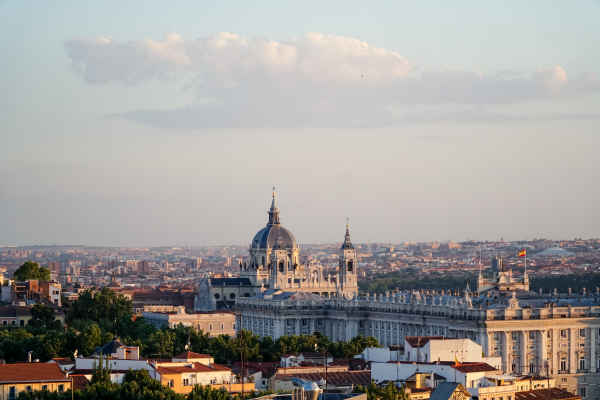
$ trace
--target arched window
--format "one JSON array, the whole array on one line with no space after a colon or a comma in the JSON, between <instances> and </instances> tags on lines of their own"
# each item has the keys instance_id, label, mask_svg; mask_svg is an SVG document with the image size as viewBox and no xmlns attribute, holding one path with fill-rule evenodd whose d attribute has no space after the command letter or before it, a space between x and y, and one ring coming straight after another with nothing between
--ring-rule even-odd
<instances>
[{"instance_id":1,"label":"arched window","mask_svg":"<svg viewBox=\"0 0 600 400\"><path fill-rule=\"evenodd\" d=\"M348 261L348 272L352 272L353 270L353 260L349 260L351 261Z\"/></svg>"},{"instance_id":2,"label":"arched window","mask_svg":"<svg viewBox=\"0 0 600 400\"><path fill-rule=\"evenodd\" d=\"M235 299L235 293L231 293L230 295L230 299L233 299L231 300Z\"/></svg>"},{"instance_id":3,"label":"arched window","mask_svg":"<svg viewBox=\"0 0 600 400\"><path fill-rule=\"evenodd\" d=\"M215 299L219 300L218 299L220 298L220 294L219 293L215 293L214 295Z\"/></svg>"}]
</instances>

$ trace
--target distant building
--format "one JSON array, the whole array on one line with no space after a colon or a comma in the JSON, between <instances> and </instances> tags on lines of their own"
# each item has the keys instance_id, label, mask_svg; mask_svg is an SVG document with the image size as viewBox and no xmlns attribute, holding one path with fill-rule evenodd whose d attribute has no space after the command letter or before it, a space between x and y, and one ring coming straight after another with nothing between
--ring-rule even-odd
<instances>
[{"instance_id":1,"label":"distant building","mask_svg":"<svg viewBox=\"0 0 600 400\"><path fill-rule=\"evenodd\" d=\"M202 331L210 336L224 335L235 336L236 332L236 318L234 313L230 312L205 312L187 313L184 307L179 307L176 312L143 312L142 314L145 319L152 324L158 327L166 327L173 328L181 324L181 325L194 328L198 331Z\"/></svg>"},{"instance_id":2,"label":"distant building","mask_svg":"<svg viewBox=\"0 0 600 400\"><path fill-rule=\"evenodd\" d=\"M494 290L506 292L519 291L529 291L529 279L527 271L525 270L522 279L514 278L512 270L504 270L502 257L496 257L492 258L491 273L491 277L485 277L481 270L478 276L477 287L477 292L480 294L490 290Z\"/></svg>"},{"instance_id":3,"label":"distant building","mask_svg":"<svg viewBox=\"0 0 600 400\"><path fill-rule=\"evenodd\" d=\"M127 360L140 360L140 352L138 346L127 346L122 344L119 339L115 337L112 341L106 344L95 349L93 356L100 356L100 355L116 359Z\"/></svg>"},{"instance_id":4,"label":"distant building","mask_svg":"<svg viewBox=\"0 0 600 400\"><path fill-rule=\"evenodd\" d=\"M51 281L49 282L40 282L39 287L40 297L59 307L63 306L62 305L61 301L62 293L62 286L59 282L55 281Z\"/></svg>"},{"instance_id":5,"label":"distant building","mask_svg":"<svg viewBox=\"0 0 600 400\"><path fill-rule=\"evenodd\" d=\"M28 324L32 317L30 308L21 306L0 306L0 326L5 327L24 327Z\"/></svg>"}]
</instances>

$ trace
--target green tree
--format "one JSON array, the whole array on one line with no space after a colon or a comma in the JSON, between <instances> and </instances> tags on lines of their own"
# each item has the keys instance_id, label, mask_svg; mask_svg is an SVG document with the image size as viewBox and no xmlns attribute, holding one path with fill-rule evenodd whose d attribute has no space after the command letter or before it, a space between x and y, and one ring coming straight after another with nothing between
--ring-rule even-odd
<instances>
[{"instance_id":1,"label":"green tree","mask_svg":"<svg viewBox=\"0 0 600 400\"><path fill-rule=\"evenodd\" d=\"M42 281L50 281L50 273L49 269L39 266L39 264L31 261L27 261L17 269L12 277L17 281L35 280L36 279Z\"/></svg>"},{"instance_id":2,"label":"green tree","mask_svg":"<svg viewBox=\"0 0 600 400\"><path fill-rule=\"evenodd\" d=\"M385 386L379 386L372 382L367 386L362 386L358 385L355 390L360 393L367 393L367 400L408 400L409 398L408 394L405 392L403 387L399 388L392 382L388 382Z\"/></svg>"},{"instance_id":3,"label":"green tree","mask_svg":"<svg viewBox=\"0 0 600 400\"><path fill-rule=\"evenodd\" d=\"M231 395L223 389L214 389L209 386L196 385L192 390L186 397L186 400L227 400L231 399Z\"/></svg>"},{"instance_id":4,"label":"green tree","mask_svg":"<svg viewBox=\"0 0 600 400\"><path fill-rule=\"evenodd\" d=\"M165 330L158 330L151 334L148 341L147 348L147 354L151 356L166 357L166 358L174 356L175 333L171 330L163 329Z\"/></svg>"},{"instance_id":5,"label":"green tree","mask_svg":"<svg viewBox=\"0 0 600 400\"><path fill-rule=\"evenodd\" d=\"M55 317L55 313L54 309L46 305L42 304L37 304L32 307L31 312L32 317L28 325L35 332L43 332L47 330L57 330L61 328L61 324L59 320L58 322Z\"/></svg>"},{"instance_id":6,"label":"green tree","mask_svg":"<svg viewBox=\"0 0 600 400\"><path fill-rule=\"evenodd\" d=\"M84 355L89 355L99 346L103 344L102 332L100 328L97 323L92 323L85 328L77 337L77 341L78 345L76 348Z\"/></svg>"},{"instance_id":7,"label":"green tree","mask_svg":"<svg viewBox=\"0 0 600 400\"><path fill-rule=\"evenodd\" d=\"M94 370L92 375L91 382L93 384L102 384L106 385L111 383L111 371L108 360L101 354L98 360L98 363L94 366Z\"/></svg>"},{"instance_id":8,"label":"green tree","mask_svg":"<svg viewBox=\"0 0 600 400\"><path fill-rule=\"evenodd\" d=\"M123 400L137 400L141 399L148 400L184 400L185 397L176 393L168 387L164 386L158 381L149 376L148 370L129 370L125 375L123 383L119 388L118 399Z\"/></svg>"},{"instance_id":9,"label":"green tree","mask_svg":"<svg viewBox=\"0 0 600 400\"><path fill-rule=\"evenodd\" d=\"M87 290L80 295L78 299L71 304L67 313L67 322L73 325L85 325L86 321L91 321L97 323L103 331L112 332L120 336L127 336L130 332L132 328L132 314L133 316L132 302L122 295L118 295L108 288L104 288L99 291L95 292L91 290Z\"/></svg>"}]
</instances>

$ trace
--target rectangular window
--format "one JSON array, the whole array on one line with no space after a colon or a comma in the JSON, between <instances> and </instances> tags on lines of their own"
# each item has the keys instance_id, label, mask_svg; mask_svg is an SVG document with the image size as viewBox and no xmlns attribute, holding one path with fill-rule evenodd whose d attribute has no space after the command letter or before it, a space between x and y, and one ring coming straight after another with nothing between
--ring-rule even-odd
<instances>
[{"instance_id":1,"label":"rectangular window","mask_svg":"<svg viewBox=\"0 0 600 400\"><path fill-rule=\"evenodd\" d=\"M568 331L567 329L564 329L560 330L560 336L563 338L567 338L568 336Z\"/></svg>"},{"instance_id":2,"label":"rectangular window","mask_svg":"<svg viewBox=\"0 0 600 400\"><path fill-rule=\"evenodd\" d=\"M535 338L535 331L529 331L529 339L534 340Z\"/></svg>"},{"instance_id":3,"label":"rectangular window","mask_svg":"<svg viewBox=\"0 0 600 400\"><path fill-rule=\"evenodd\" d=\"M585 387L581 387L579 390L579 393L582 398L585 397L586 397L586 389Z\"/></svg>"},{"instance_id":4,"label":"rectangular window","mask_svg":"<svg viewBox=\"0 0 600 400\"><path fill-rule=\"evenodd\" d=\"M48 386L46 385L42 385L42 390L48 390Z\"/></svg>"},{"instance_id":5,"label":"rectangular window","mask_svg":"<svg viewBox=\"0 0 600 400\"><path fill-rule=\"evenodd\" d=\"M15 400L16 398L16 388L15 386L11 386L9 389L8 399L11 400Z\"/></svg>"},{"instance_id":6,"label":"rectangular window","mask_svg":"<svg viewBox=\"0 0 600 400\"><path fill-rule=\"evenodd\" d=\"M585 370L585 358L580 358L579 363L579 369L581 370Z\"/></svg>"},{"instance_id":7,"label":"rectangular window","mask_svg":"<svg viewBox=\"0 0 600 400\"><path fill-rule=\"evenodd\" d=\"M581 337L585 337L586 335L586 330L587 329L583 328L579 330L579 336Z\"/></svg>"},{"instance_id":8,"label":"rectangular window","mask_svg":"<svg viewBox=\"0 0 600 400\"><path fill-rule=\"evenodd\" d=\"M58 392L64 392L64 386L65 385L62 384L58 385Z\"/></svg>"},{"instance_id":9,"label":"rectangular window","mask_svg":"<svg viewBox=\"0 0 600 400\"><path fill-rule=\"evenodd\" d=\"M189 386L189 380L188 378L184 378L183 381L183 385L185 386Z\"/></svg>"},{"instance_id":10,"label":"rectangular window","mask_svg":"<svg viewBox=\"0 0 600 400\"><path fill-rule=\"evenodd\" d=\"M169 380L168 385L169 387L173 388L174 386L174 380Z\"/></svg>"},{"instance_id":11,"label":"rectangular window","mask_svg":"<svg viewBox=\"0 0 600 400\"><path fill-rule=\"evenodd\" d=\"M32 387L28 385L27 387L26 385L26 392L32 392Z\"/></svg>"},{"instance_id":12,"label":"rectangular window","mask_svg":"<svg viewBox=\"0 0 600 400\"><path fill-rule=\"evenodd\" d=\"M560 362L560 370L562 371L566 371L567 369L567 363L566 359L561 359Z\"/></svg>"}]
</instances>

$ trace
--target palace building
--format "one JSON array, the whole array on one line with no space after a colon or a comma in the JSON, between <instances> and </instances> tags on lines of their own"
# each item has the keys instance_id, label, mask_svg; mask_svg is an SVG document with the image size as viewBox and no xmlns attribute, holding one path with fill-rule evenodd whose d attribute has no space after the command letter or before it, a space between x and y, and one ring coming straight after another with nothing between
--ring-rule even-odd
<instances>
[{"instance_id":1,"label":"palace building","mask_svg":"<svg viewBox=\"0 0 600 400\"><path fill-rule=\"evenodd\" d=\"M298 245L292 233L281 225L276 195L274 191L267 223L254 237L249 248L249 257L241 263L239 277L208 279L201 282L196 299L196 309L213 309L224 306L233 308L236 313L236 329L248 330L260 336L268 336L274 339L287 335L321 333L334 341L347 341L358 335L373 336L384 346L402 346L408 336L439 336L445 338L468 338L479 344L485 357L499 357L501 370L509 374L548 375L556 379L556 386L582 395L584 399L600 398L600 291L562 294L557 292L535 293L530 291L527 272L519 277L503 267L501 259L496 259L489 274L479 273L477 290L412 290L387 292L383 294L357 293L358 260L347 225L344 241L340 249L338 271L331 276L324 274L321 267L301 264Z\"/></svg>"}]
</instances>

